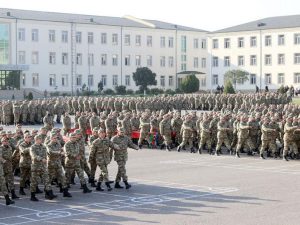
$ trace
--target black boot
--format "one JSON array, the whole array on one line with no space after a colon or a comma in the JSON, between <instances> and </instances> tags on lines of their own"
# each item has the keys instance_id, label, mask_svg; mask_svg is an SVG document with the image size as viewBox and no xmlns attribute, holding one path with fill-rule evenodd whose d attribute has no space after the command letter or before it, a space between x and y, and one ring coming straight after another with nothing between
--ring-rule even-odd
<instances>
[{"instance_id":1,"label":"black boot","mask_svg":"<svg viewBox=\"0 0 300 225\"><path fill-rule=\"evenodd\" d=\"M239 152L236 152L236 157L240 158Z\"/></svg>"},{"instance_id":2,"label":"black boot","mask_svg":"<svg viewBox=\"0 0 300 225\"><path fill-rule=\"evenodd\" d=\"M21 177L20 176L20 169L18 167L16 170L15 168L14 175L15 176Z\"/></svg>"},{"instance_id":3,"label":"black boot","mask_svg":"<svg viewBox=\"0 0 300 225\"><path fill-rule=\"evenodd\" d=\"M75 180L75 178L73 176L71 179L71 183L72 185L76 185Z\"/></svg>"},{"instance_id":4,"label":"black boot","mask_svg":"<svg viewBox=\"0 0 300 225\"><path fill-rule=\"evenodd\" d=\"M115 182L115 186L113 186L117 189L122 189L125 188L118 183L120 182Z\"/></svg>"},{"instance_id":5,"label":"black boot","mask_svg":"<svg viewBox=\"0 0 300 225\"><path fill-rule=\"evenodd\" d=\"M60 193L63 193L64 189L62 188L62 184L60 183L58 184L60 189Z\"/></svg>"},{"instance_id":6,"label":"black boot","mask_svg":"<svg viewBox=\"0 0 300 225\"><path fill-rule=\"evenodd\" d=\"M96 192L97 191L104 191L104 190L101 186L101 182L97 182Z\"/></svg>"},{"instance_id":7,"label":"black boot","mask_svg":"<svg viewBox=\"0 0 300 225\"><path fill-rule=\"evenodd\" d=\"M96 187L94 178L92 176L89 181L89 182L91 185L91 187Z\"/></svg>"},{"instance_id":8,"label":"black boot","mask_svg":"<svg viewBox=\"0 0 300 225\"><path fill-rule=\"evenodd\" d=\"M8 193L6 196L5 194L6 205L10 205L16 203L10 199Z\"/></svg>"},{"instance_id":9,"label":"black boot","mask_svg":"<svg viewBox=\"0 0 300 225\"><path fill-rule=\"evenodd\" d=\"M260 154L260 158L263 159L264 159L266 158L262 155L264 154Z\"/></svg>"},{"instance_id":10,"label":"black boot","mask_svg":"<svg viewBox=\"0 0 300 225\"><path fill-rule=\"evenodd\" d=\"M29 188L30 186L30 181L28 179L25 183L25 188Z\"/></svg>"},{"instance_id":11,"label":"black boot","mask_svg":"<svg viewBox=\"0 0 300 225\"><path fill-rule=\"evenodd\" d=\"M83 193L89 193L93 191L89 189L88 188L86 184L85 184L82 185L83 189Z\"/></svg>"},{"instance_id":12,"label":"black boot","mask_svg":"<svg viewBox=\"0 0 300 225\"><path fill-rule=\"evenodd\" d=\"M160 149L161 151L165 146L165 144L161 144Z\"/></svg>"},{"instance_id":13,"label":"black boot","mask_svg":"<svg viewBox=\"0 0 300 225\"><path fill-rule=\"evenodd\" d=\"M67 188L64 188L63 191L63 197L71 197L73 196L69 193Z\"/></svg>"},{"instance_id":14,"label":"black boot","mask_svg":"<svg viewBox=\"0 0 300 225\"><path fill-rule=\"evenodd\" d=\"M58 196L54 195L52 190L48 190L50 191L45 191L45 198L51 200L52 200Z\"/></svg>"},{"instance_id":15,"label":"black boot","mask_svg":"<svg viewBox=\"0 0 300 225\"><path fill-rule=\"evenodd\" d=\"M36 198L35 193L36 192L31 192L31 196L30 200L33 201L40 201Z\"/></svg>"},{"instance_id":16,"label":"black boot","mask_svg":"<svg viewBox=\"0 0 300 225\"><path fill-rule=\"evenodd\" d=\"M216 150L215 155L219 156L220 154L219 155L219 150Z\"/></svg>"},{"instance_id":17,"label":"black boot","mask_svg":"<svg viewBox=\"0 0 300 225\"><path fill-rule=\"evenodd\" d=\"M178 153L179 152L181 151L181 147L179 145L177 148Z\"/></svg>"},{"instance_id":18,"label":"black boot","mask_svg":"<svg viewBox=\"0 0 300 225\"><path fill-rule=\"evenodd\" d=\"M167 145L166 148L167 151L171 151L171 149L170 145Z\"/></svg>"},{"instance_id":19,"label":"black boot","mask_svg":"<svg viewBox=\"0 0 300 225\"><path fill-rule=\"evenodd\" d=\"M24 191L24 187L20 187L19 194L22 195L26 195L26 193Z\"/></svg>"},{"instance_id":20,"label":"black boot","mask_svg":"<svg viewBox=\"0 0 300 225\"><path fill-rule=\"evenodd\" d=\"M11 191L12 199L19 199L19 197L15 194L15 190L13 188Z\"/></svg>"},{"instance_id":21,"label":"black boot","mask_svg":"<svg viewBox=\"0 0 300 225\"><path fill-rule=\"evenodd\" d=\"M142 144L138 145L139 149L142 149L142 145L140 145Z\"/></svg>"},{"instance_id":22,"label":"black boot","mask_svg":"<svg viewBox=\"0 0 300 225\"><path fill-rule=\"evenodd\" d=\"M39 186L36 186L36 192L34 193L39 194L43 193L44 192L37 187Z\"/></svg>"},{"instance_id":23,"label":"black boot","mask_svg":"<svg viewBox=\"0 0 300 225\"><path fill-rule=\"evenodd\" d=\"M287 161L289 161L286 155L282 157L284 158L283 159Z\"/></svg>"},{"instance_id":24,"label":"black boot","mask_svg":"<svg viewBox=\"0 0 300 225\"><path fill-rule=\"evenodd\" d=\"M131 187L131 185L126 181L124 181L124 183L126 187L126 189L130 189Z\"/></svg>"},{"instance_id":25,"label":"black boot","mask_svg":"<svg viewBox=\"0 0 300 225\"><path fill-rule=\"evenodd\" d=\"M112 189L109 182L105 182L106 187L107 185L107 190L109 191L113 190Z\"/></svg>"}]
</instances>

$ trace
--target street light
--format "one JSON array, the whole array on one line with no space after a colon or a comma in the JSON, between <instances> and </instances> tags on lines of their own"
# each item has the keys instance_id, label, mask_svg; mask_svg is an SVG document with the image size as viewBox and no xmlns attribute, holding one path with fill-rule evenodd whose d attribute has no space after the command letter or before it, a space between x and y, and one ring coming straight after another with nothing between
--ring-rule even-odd
<instances>
[{"instance_id":1,"label":"street light","mask_svg":"<svg viewBox=\"0 0 300 225\"><path fill-rule=\"evenodd\" d=\"M258 23L257 26L258 28L259 26L260 36L260 90L261 92L262 80L262 31L261 27L266 26L266 24L261 22L262 23Z\"/></svg>"}]
</instances>

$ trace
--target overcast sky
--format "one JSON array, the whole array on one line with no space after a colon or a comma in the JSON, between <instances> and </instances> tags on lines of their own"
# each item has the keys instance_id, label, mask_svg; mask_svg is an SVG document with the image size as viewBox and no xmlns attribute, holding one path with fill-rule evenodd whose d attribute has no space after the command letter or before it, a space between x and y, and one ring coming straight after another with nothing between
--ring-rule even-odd
<instances>
[{"instance_id":1,"label":"overcast sky","mask_svg":"<svg viewBox=\"0 0 300 225\"><path fill-rule=\"evenodd\" d=\"M112 16L121 17L125 15L129 15L145 19L153 19L171 23L183 25L206 30L212 31L267 17L286 15L291 15L300 14L300 0L177 0L89 0L0 0L0 8L10 8L34 10L71 13L106 16Z\"/></svg>"}]
</instances>

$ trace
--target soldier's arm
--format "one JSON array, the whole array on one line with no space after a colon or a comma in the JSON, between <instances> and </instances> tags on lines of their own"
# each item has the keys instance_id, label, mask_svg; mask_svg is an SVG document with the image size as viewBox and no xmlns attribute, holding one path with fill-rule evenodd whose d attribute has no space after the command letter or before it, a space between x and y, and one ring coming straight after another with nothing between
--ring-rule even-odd
<instances>
[{"instance_id":1,"label":"soldier's arm","mask_svg":"<svg viewBox=\"0 0 300 225\"><path fill-rule=\"evenodd\" d=\"M93 161L95 158L97 148L95 144L95 142L93 142L91 146L91 149L89 155L89 162Z\"/></svg>"},{"instance_id":2,"label":"soldier's arm","mask_svg":"<svg viewBox=\"0 0 300 225\"><path fill-rule=\"evenodd\" d=\"M133 143L131 139L129 137L128 140L128 146L133 149L138 150L139 150L139 147Z\"/></svg>"},{"instance_id":3,"label":"soldier's arm","mask_svg":"<svg viewBox=\"0 0 300 225\"><path fill-rule=\"evenodd\" d=\"M42 161L42 159L37 153L35 147L31 147L30 150L30 155L32 160L35 161Z\"/></svg>"},{"instance_id":4,"label":"soldier's arm","mask_svg":"<svg viewBox=\"0 0 300 225\"><path fill-rule=\"evenodd\" d=\"M62 153L60 151L56 151L52 148L54 147L50 145L47 145L46 148L47 148L47 152L49 156L55 155L59 155Z\"/></svg>"},{"instance_id":5,"label":"soldier's arm","mask_svg":"<svg viewBox=\"0 0 300 225\"><path fill-rule=\"evenodd\" d=\"M30 153L30 147L27 148L21 145L19 147L21 153Z\"/></svg>"},{"instance_id":6,"label":"soldier's arm","mask_svg":"<svg viewBox=\"0 0 300 225\"><path fill-rule=\"evenodd\" d=\"M76 158L77 156L77 154L74 154L74 153L68 144L67 143L64 147L64 151L65 151L67 157L70 158Z\"/></svg>"}]
</instances>

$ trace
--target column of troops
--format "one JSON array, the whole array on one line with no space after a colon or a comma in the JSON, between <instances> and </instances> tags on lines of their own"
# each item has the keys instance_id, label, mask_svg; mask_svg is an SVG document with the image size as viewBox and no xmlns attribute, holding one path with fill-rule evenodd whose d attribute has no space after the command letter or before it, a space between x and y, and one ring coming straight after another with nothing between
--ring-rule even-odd
<instances>
[{"instance_id":1,"label":"column of troops","mask_svg":"<svg viewBox=\"0 0 300 225\"><path fill-rule=\"evenodd\" d=\"M65 197L72 197L68 190L74 182L75 173L79 178L84 193L91 192L83 175L86 174L91 187L96 187L96 191L103 191L102 184L106 185L108 191L112 190L111 183L116 188L123 188L119 182L124 181L126 189L131 188L126 171L126 162L128 158L127 148L139 149L146 145L152 148L158 148L170 151L175 148L178 152L183 150L201 154L206 149L210 154L221 155L226 147L229 153L240 157L240 153L244 152L250 155L258 153L263 160L267 151L267 157L282 157L286 160L299 158L298 148L300 144L300 107L290 103L291 99L285 95L274 93L265 94L245 94L227 95L199 94L187 95L128 98L100 97L76 97L60 99L51 99L16 102L7 101L1 103L1 123L7 125L15 123L17 127L14 133L2 131L1 135L0 158L0 188L6 199L6 204L14 203L9 197L9 193L13 199L19 198L15 192L14 175L20 175L20 195L25 195L25 187L30 188L32 201L38 201L35 195L42 192L38 187L39 181L44 183L45 198L50 199L57 197L53 192L52 186L55 182ZM114 157L119 168L114 182L109 180L107 167ZM21 124L43 124L41 130L23 131ZM63 125L61 130L54 126L54 119ZM101 170L96 184L95 175L97 167ZM76 115L73 128L70 115ZM87 144L90 155L86 158L85 152ZM132 136L133 132L138 132L138 139Z\"/></svg>"}]
</instances>

